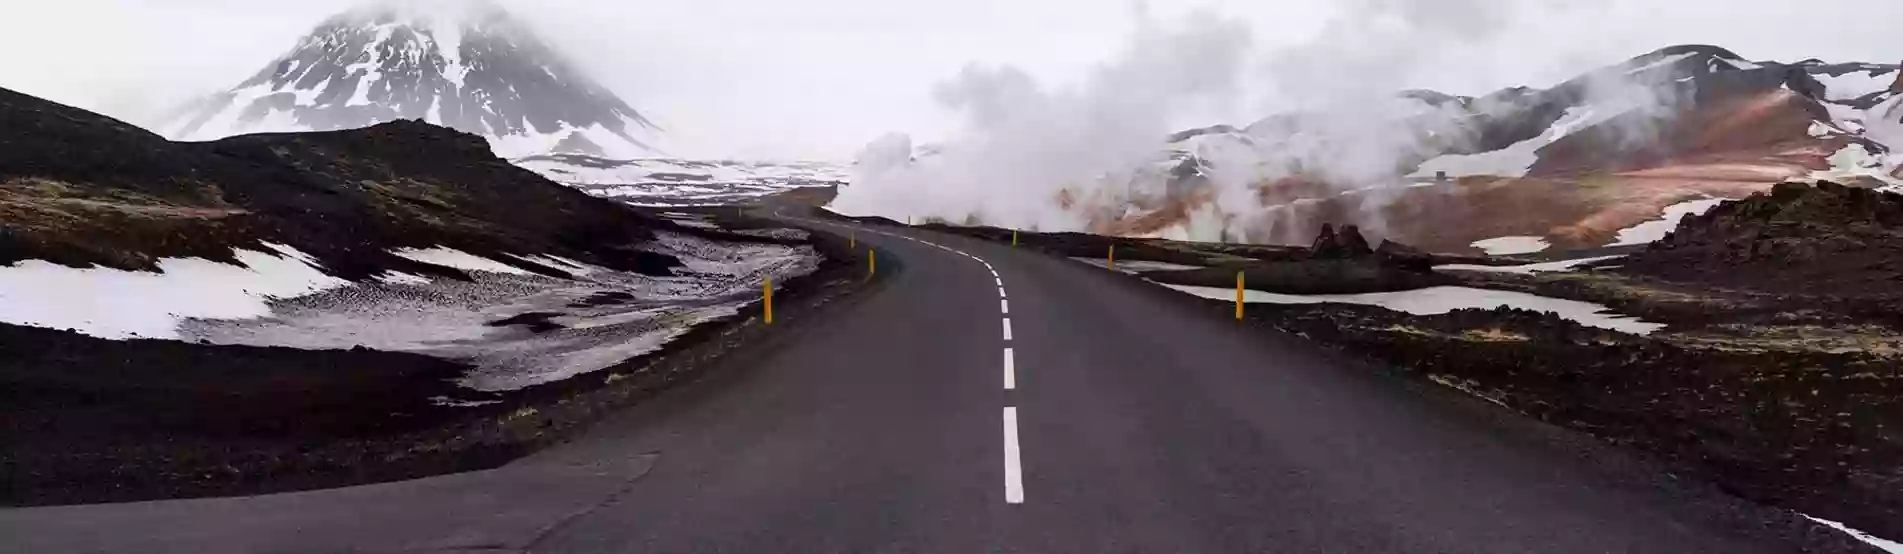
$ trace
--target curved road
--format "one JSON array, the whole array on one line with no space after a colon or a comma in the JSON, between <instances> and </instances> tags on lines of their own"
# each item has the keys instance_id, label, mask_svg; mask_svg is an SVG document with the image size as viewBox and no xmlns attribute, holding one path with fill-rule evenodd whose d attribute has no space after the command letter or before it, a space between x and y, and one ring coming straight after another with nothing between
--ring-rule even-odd
<instances>
[{"instance_id":1,"label":"curved road","mask_svg":"<svg viewBox=\"0 0 1903 554\"><path fill-rule=\"evenodd\" d=\"M969 239L919 231L860 228L858 240L878 247L885 283L803 319L764 343L720 363L739 365L600 423L583 437L496 470L371 486L259 497L0 510L0 536L23 552L325 552L348 551L651 552L1789 552L1794 546L1738 523L1736 501L1689 489L1567 434L1354 363L1294 339L1249 329L1161 289L1090 266Z\"/></svg>"}]
</instances>

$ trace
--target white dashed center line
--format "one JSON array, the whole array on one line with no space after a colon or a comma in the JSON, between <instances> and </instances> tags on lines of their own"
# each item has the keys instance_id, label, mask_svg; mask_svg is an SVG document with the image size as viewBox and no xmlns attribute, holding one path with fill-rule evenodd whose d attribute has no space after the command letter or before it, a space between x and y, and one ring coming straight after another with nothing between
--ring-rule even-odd
<instances>
[{"instance_id":1,"label":"white dashed center line","mask_svg":"<svg viewBox=\"0 0 1903 554\"><path fill-rule=\"evenodd\" d=\"M1005 490L1006 502L1010 504L1021 504L1024 500L1020 454L1017 425L1016 407L1003 407L1004 448L1005 460Z\"/></svg>"},{"instance_id":2,"label":"white dashed center line","mask_svg":"<svg viewBox=\"0 0 1903 554\"><path fill-rule=\"evenodd\" d=\"M1008 347L1003 349L1004 355L1004 364L1003 368L1004 382L1004 390L1015 390L1015 373L1014 350Z\"/></svg>"},{"instance_id":3,"label":"white dashed center line","mask_svg":"<svg viewBox=\"0 0 1903 554\"><path fill-rule=\"evenodd\" d=\"M1007 296L1005 290L1001 285L998 290L999 290L1000 298L1002 299L1007 298Z\"/></svg>"},{"instance_id":4,"label":"white dashed center line","mask_svg":"<svg viewBox=\"0 0 1903 554\"><path fill-rule=\"evenodd\" d=\"M1008 300L1005 299L1001 299L1001 313L1007 315L1010 313L1009 307Z\"/></svg>"},{"instance_id":5,"label":"white dashed center line","mask_svg":"<svg viewBox=\"0 0 1903 554\"><path fill-rule=\"evenodd\" d=\"M1012 335L1011 320L1007 318L1002 319L1003 325L1003 339L1007 341L1012 340Z\"/></svg>"}]
</instances>

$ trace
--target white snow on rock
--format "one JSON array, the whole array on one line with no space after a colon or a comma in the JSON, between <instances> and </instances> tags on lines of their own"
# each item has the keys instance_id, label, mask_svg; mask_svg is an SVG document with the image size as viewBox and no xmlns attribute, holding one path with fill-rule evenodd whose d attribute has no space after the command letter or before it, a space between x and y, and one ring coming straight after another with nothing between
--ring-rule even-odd
<instances>
[{"instance_id":1,"label":"white snow on rock","mask_svg":"<svg viewBox=\"0 0 1903 554\"><path fill-rule=\"evenodd\" d=\"M1681 220L1688 215L1700 215L1727 200L1722 198L1708 198L1674 204L1664 208L1662 216L1658 219L1644 222L1618 231L1613 242L1606 246L1620 246L1646 244L1660 240L1676 228Z\"/></svg>"},{"instance_id":2,"label":"white snow on rock","mask_svg":"<svg viewBox=\"0 0 1903 554\"><path fill-rule=\"evenodd\" d=\"M1294 295L1245 290L1244 301L1250 303L1296 304L1337 303L1369 305L1417 315L1436 315L1467 308L1488 309L1508 307L1553 313L1583 325L1645 336L1663 327L1663 324L1646 322L1634 317L1611 313L1606 306L1586 302L1546 297L1518 292L1451 286L1441 286L1407 291L1341 295ZM1163 285L1176 290L1207 298L1233 301L1235 293L1233 288L1202 287L1182 285Z\"/></svg>"},{"instance_id":3,"label":"white snow on rock","mask_svg":"<svg viewBox=\"0 0 1903 554\"><path fill-rule=\"evenodd\" d=\"M1433 266L1433 270L1490 272L1524 274L1543 272L1569 271L1576 267L1583 265L1601 261L1621 258L1625 255L1610 255L1566 260L1518 265L1492 266L1473 264L1449 264Z\"/></svg>"},{"instance_id":4,"label":"white snow on rock","mask_svg":"<svg viewBox=\"0 0 1903 554\"><path fill-rule=\"evenodd\" d=\"M1885 161L1884 157L1874 154L1861 144L1850 143L1827 157L1830 167L1824 170L1812 172L1809 177L1814 180L1825 180L1840 182L1860 178L1867 178L1882 182L1885 190L1903 189L1903 180L1892 175L1894 167Z\"/></svg>"},{"instance_id":5,"label":"white snow on rock","mask_svg":"<svg viewBox=\"0 0 1903 554\"><path fill-rule=\"evenodd\" d=\"M233 253L242 266L195 258L169 258L158 260L159 272L138 272L99 267L73 268L33 259L0 268L0 321L21 325L72 330L92 336L111 339L143 338L178 339L177 326L187 318L231 320L270 316L269 301L304 296L348 285L347 281L327 275L310 262L310 257L288 246L265 243L276 254L240 249Z\"/></svg>"},{"instance_id":6,"label":"white snow on rock","mask_svg":"<svg viewBox=\"0 0 1903 554\"><path fill-rule=\"evenodd\" d=\"M424 285L430 283L430 279L426 277L402 272L390 271L386 271L373 277L375 280L382 283L396 285Z\"/></svg>"},{"instance_id":7,"label":"white snow on rock","mask_svg":"<svg viewBox=\"0 0 1903 554\"><path fill-rule=\"evenodd\" d=\"M1816 517L1801 513L1806 518L1823 525L1833 528L1850 535L1859 540L1891 554L1903 554L1903 543L1880 538L1864 532L1849 527L1839 522Z\"/></svg>"},{"instance_id":8,"label":"white snow on rock","mask_svg":"<svg viewBox=\"0 0 1903 554\"><path fill-rule=\"evenodd\" d=\"M1883 155L1876 156L1868 151L1864 153L1875 157L1878 167L1867 167L1861 155L1841 150L1832 156L1830 171L1877 178L1889 183L1892 174L1903 167L1903 94L1891 94L1869 109L1861 109L1833 102L1821 103L1830 116L1835 127L1849 134L1871 141L1882 147ZM1903 188L1892 184L1892 188Z\"/></svg>"},{"instance_id":9,"label":"white snow on rock","mask_svg":"<svg viewBox=\"0 0 1903 554\"><path fill-rule=\"evenodd\" d=\"M406 248L393 250L391 253L397 256L425 263L462 270L527 275L531 272L493 260L453 249L441 247L434 247L425 249Z\"/></svg>"},{"instance_id":10,"label":"white snow on rock","mask_svg":"<svg viewBox=\"0 0 1903 554\"><path fill-rule=\"evenodd\" d=\"M1531 236L1503 236L1472 242L1470 246L1481 249L1489 255L1508 255L1534 253L1545 250L1551 246L1543 237Z\"/></svg>"},{"instance_id":11,"label":"white snow on rock","mask_svg":"<svg viewBox=\"0 0 1903 554\"><path fill-rule=\"evenodd\" d=\"M1597 124L1619 114L1622 110L1604 109L1591 106L1572 107L1539 136L1518 142L1501 149L1473 154L1458 154L1439 156L1426 161L1409 178L1431 178L1444 171L1449 177L1480 176L1524 177L1538 160L1538 150L1577 131Z\"/></svg>"},{"instance_id":12,"label":"white snow on rock","mask_svg":"<svg viewBox=\"0 0 1903 554\"><path fill-rule=\"evenodd\" d=\"M1896 71L1890 71L1879 74L1875 71L1864 70L1847 72L1839 75L1831 75L1823 73L1812 73L1810 76L1825 86L1824 99L1836 101L1857 99L1870 94L1887 90L1896 79Z\"/></svg>"}]
</instances>

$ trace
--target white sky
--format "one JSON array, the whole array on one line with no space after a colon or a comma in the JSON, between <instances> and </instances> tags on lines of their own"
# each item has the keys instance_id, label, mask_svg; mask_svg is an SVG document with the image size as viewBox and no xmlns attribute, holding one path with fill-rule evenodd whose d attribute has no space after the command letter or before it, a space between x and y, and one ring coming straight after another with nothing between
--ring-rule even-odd
<instances>
[{"instance_id":1,"label":"white sky","mask_svg":"<svg viewBox=\"0 0 1903 554\"><path fill-rule=\"evenodd\" d=\"M1047 88L1071 86L1118 53L1139 23L1169 24L1201 9L1243 23L1250 29L1250 51L1263 60L1241 78L1247 98L1183 124L1248 121L1339 86L1407 87L1473 95L1509 85L1546 86L1594 66L1616 62L1669 44L1716 43L1751 59L1897 62L1903 52L1890 27L1903 18L1903 2L1882 0L1151 0L1146 3L1087 0L498 0L545 32L543 37L592 70L595 77L670 131L665 141L673 154L703 157L844 159L881 133L903 130L928 141L955 132L959 118L936 103L932 91L969 63L1017 66ZM359 2L349 0L0 0L0 86L148 124L166 109L197 93L232 86L281 54L321 19ZM1322 76L1317 68L1355 68ZM1325 77L1334 79L1326 87L1305 85Z\"/></svg>"}]
</instances>

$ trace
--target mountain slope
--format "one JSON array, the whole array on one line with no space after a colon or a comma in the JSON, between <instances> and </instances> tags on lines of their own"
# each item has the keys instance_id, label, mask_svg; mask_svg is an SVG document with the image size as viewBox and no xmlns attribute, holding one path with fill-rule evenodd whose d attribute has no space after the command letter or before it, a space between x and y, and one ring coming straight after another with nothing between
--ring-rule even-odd
<instances>
[{"instance_id":1,"label":"mountain slope","mask_svg":"<svg viewBox=\"0 0 1903 554\"><path fill-rule=\"evenodd\" d=\"M165 131L183 140L206 140L254 132L317 131L357 128L400 119L418 119L487 137L500 155L513 156L557 152L634 156L650 150L643 137L657 129L642 114L587 76L506 11L480 1L458 10L423 13L399 3L380 4L339 14L321 23L291 49L238 85L185 107Z\"/></svg>"},{"instance_id":2,"label":"mountain slope","mask_svg":"<svg viewBox=\"0 0 1903 554\"><path fill-rule=\"evenodd\" d=\"M1743 197L1789 179L1828 179L1857 186L1903 190L1903 87L1896 64L1751 61L1718 46L1682 45L1653 51L1544 88L1514 87L1475 97L1415 89L1328 110L1281 113L1244 125L1217 125L1175 133L1150 156L1090 179L1071 179L1058 193L1020 200L1042 208L1005 210L1038 217L1037 221L992 221L999 210L952 195L926 206L902 206L928 216L1119 235L1303 245L1326 223L1358 224L1376 238L1391 238L1438 251L1480 251L1473 243L1514 236L1562 249L1593 248L1624 241L1635 226L1673 217L1689 203ZM881 184L954 181L961 169L916 157L891 169L875 168L842 192L842 207L864 210L918 195L902 191L869 195Z\"/></svg>"},{"instance_id":3,"label":"mountain slope","mask_svg":"<svg viewBox=\"0 0 1903 554\"><path fill-rule=\"evenodd\" d=\"M250 135L205 143L178 143L99 115L0 89L0 152L0 195L6 233L0 235L0 264L35 258L73 266L96 264L123 269L152 269L159 258L191 256L230 262L233 247L257 248L264 242L282 243L312 255L336 275L355 280L384 269L415 270L414 263L385 252L390 248L444 246L475 253L546 252L608 267L632 270L652 265L648 255L606 247L605 243L642 245L661 223L633 211L551 183L494 156L480 137L413 121L395 121L366 129L318 133Z\"/></svg>"}]
</instances>

